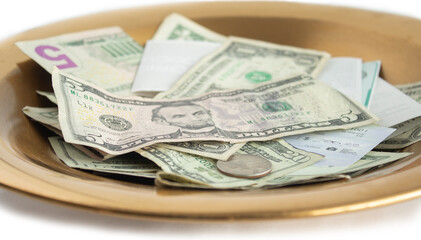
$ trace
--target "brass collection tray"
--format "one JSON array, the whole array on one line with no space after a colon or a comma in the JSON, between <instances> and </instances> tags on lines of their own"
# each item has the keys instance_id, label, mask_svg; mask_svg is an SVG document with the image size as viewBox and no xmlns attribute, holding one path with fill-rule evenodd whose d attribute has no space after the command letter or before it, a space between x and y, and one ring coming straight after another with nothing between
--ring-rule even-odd
<instances>
[{"instance_id":1,"label":"brass collection tray","mask_svg":"<svg viewBox=\"0 0 421 240\"><path fill-rule=\"evenodd\" d=\"M49 74L14 46L15 41L38 39L66 33L118 25L142 45L150 39L162 20L172 12L177 12L219 33L263 40L282 44L328 51L334 56L348 56L359 57L367 61L381 59L382 63L381 76L393 84L402 84L421 80L421 21L407 17L350 8L279 2L203 2L152 6L113 11L76 18L47 25L14 36L0 42L0 95L1 101L0 186L34 197L65 205L96 212L156 220L195 221L259 220L316 216L340 213L377 207L415 198L421 196L421 142L406 148L405 152L415 152L412 156L385 167L380 174L369 173L353 179L265 190L241 191L214 191L162 188L154 186L152 181L130 182L106 178L70 168L60 163L50 147L47 138L51 133L24 116L22 109L25 105L36 106L48 106L48 101L36 95L35 90L52 90Z\"/></svg>"}]
</instances>

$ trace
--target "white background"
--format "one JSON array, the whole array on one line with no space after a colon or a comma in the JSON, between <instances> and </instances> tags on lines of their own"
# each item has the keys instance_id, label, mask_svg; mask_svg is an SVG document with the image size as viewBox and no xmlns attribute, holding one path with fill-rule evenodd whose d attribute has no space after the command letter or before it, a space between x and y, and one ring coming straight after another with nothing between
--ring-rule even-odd
<instances>
[{"instance_id":1,"label":"white background","mask_svg":"<svg viewBox=\"0 0 421 240\"><path fill-rule=\"evenodd\" d=\"M0 239L21 239L25 238L64 239L87 238L104 239L212 239L218 238L231 239L347 239L420 239L421 227L421 198L385 207L345 214L313 218L246 223L202 224L189 224L142 221L106 216L59 206L34 199L0 188ZM158 4L175 1L150 0L146 1L133 1L125 0L103 1L74 0L70 1L48 0L29 1L19 0L2 1L0 9L0 40L17 33L56 21L102 11L145 5ZM415 17L421 19L421 5L409 0L391 1L331 0L333 1L299 1L304 2L350 6L400 14Z\"/></svg>"}]
</instances>

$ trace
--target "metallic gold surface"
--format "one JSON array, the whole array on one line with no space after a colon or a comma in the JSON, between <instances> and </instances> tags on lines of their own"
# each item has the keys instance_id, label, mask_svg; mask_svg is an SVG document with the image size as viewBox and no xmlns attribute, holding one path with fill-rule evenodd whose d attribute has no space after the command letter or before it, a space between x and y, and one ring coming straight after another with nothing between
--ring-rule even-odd
<instances>
[{"instance_id":1,"label":"metallic gold surface","mask_svg":"<svg viewBox=\"0 0 421 240\"><path fill-rule=\"evenodd\" d=\"M0 43L0 116L2 125L0 129L0 184L7 188L53 202L97 212L149 219L162 220L191 221L256 220L315 216L340 213L387 205L421 196L421 141L405 150L415 152L412 156L383 169L381 175L365 175L349 181L340 181L267 190L245 191L211 191L158 188L149 183L130 183L104 178L69 168L59 162L49 146L47 138L51 133L26 118L21 110L25 105L38 106L48 106L48 101L36 95L35 90L51 90L50 75L13 45L15 41L43 38L65 33L118 25L140 43L145 43L153 34L162 19L172 12L178 12L221 34L254 38L284 44L327 51L334 56L348 56L361 57L366 61L382 59L382 76L393 84L402 84L421 80L421 21L405 17L347 8L276 2L209 2L154 6L101 13L55 23L16 35Z\"/></svg>"}]
</instances>

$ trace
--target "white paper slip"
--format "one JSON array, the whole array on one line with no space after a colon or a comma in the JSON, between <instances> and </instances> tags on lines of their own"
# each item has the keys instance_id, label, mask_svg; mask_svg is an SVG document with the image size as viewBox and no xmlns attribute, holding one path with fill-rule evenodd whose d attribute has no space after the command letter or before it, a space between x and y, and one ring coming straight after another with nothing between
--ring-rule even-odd
<instances>
[{"instance_id":1,"label":"white paper slip","mask_svg":"<svg viewBox=\"0 0 421 240\"><path fill-rule=\"evenodd\" d=\"M362 60L357 58L339 57L329 59L325 67L319 75L318 79L326 83L340 92L356 101L361 102L361 98L362 92L361 88L362 76Z\"/></svg>"},{"instance_id":2,"label":"white paper slip","mask_svg":"<svg viewBox=\"0 0 421 240\"><path fill-rule=\"evenodd\" d=\"M153 92L166 91L190 68L202 58L214 51L220 46L220 43L193 41L163 40L149 40L146 44L141 62L138 69L132 88L132 92Z\"/></svg>"},{"instance_id":3,"label":"white paper slip","mask_svg":"<svg viewBox=\"0 0 421 240\"><path fill-rule=\"evenodd\" d=\"M378 77L379 79L379 74L381 65L381 61L373 61L371 62L364 62L362 66L362 94L361 103L366 107L370 106L371 100Z\"/></svg>"},{"instance_id":4,"label":"white paper slip","mask_svg":"<svg viewBox=\"0 0 421 240\"><path fill-rule=\"evenodd\" d=\"M374 93L372 96L372 102L369 108L370 112L371 112L381 119L377 124L381 126L390 127L400 123L416 117L421 116L421 104L420 104L381 78L379 77L375 87Z\"/></svg>"},{"instance_id":5,"label":"white paper slip","mask_svg":"<svg viewBox=\"0 0 421 240\"><path fill-rule=\"evenodd\" d=\"M293 173L295 175L307 175L315 171L311 168L323 168L332 173L347 167L351 165L360 159L392 133L395 129L391 128L381 127L373 125L345 130L318 132L286 137L283 139L293 146L303 150L320 154L325 156L325 158L310 166Z\"/></svg>"}]
</instances>

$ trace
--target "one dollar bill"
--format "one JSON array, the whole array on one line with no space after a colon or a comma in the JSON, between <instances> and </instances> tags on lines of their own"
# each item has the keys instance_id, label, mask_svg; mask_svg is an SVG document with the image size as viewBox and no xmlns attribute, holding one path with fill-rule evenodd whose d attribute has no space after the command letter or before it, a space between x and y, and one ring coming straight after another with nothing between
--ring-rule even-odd
<instances>
[{"instance_id":1,"label":"one dollar bill","mask_svg":"<svg viewBox=\"0 0 421 240\"><path fill-rule=\"evenodd\" d=\"M208 56L204 58L193 67L172 86L170 90L158 94L155 98L166 98L170 99L197 96L201 94L215 90L234 89L239 87L244 88L252 88L260 83L279 80L294 74L308 74L316 77L331 56L328 53L320 51L299 48L270 43L261 41L235 37L229 37L220 48Z\"/></svg>"}]
</instances>

